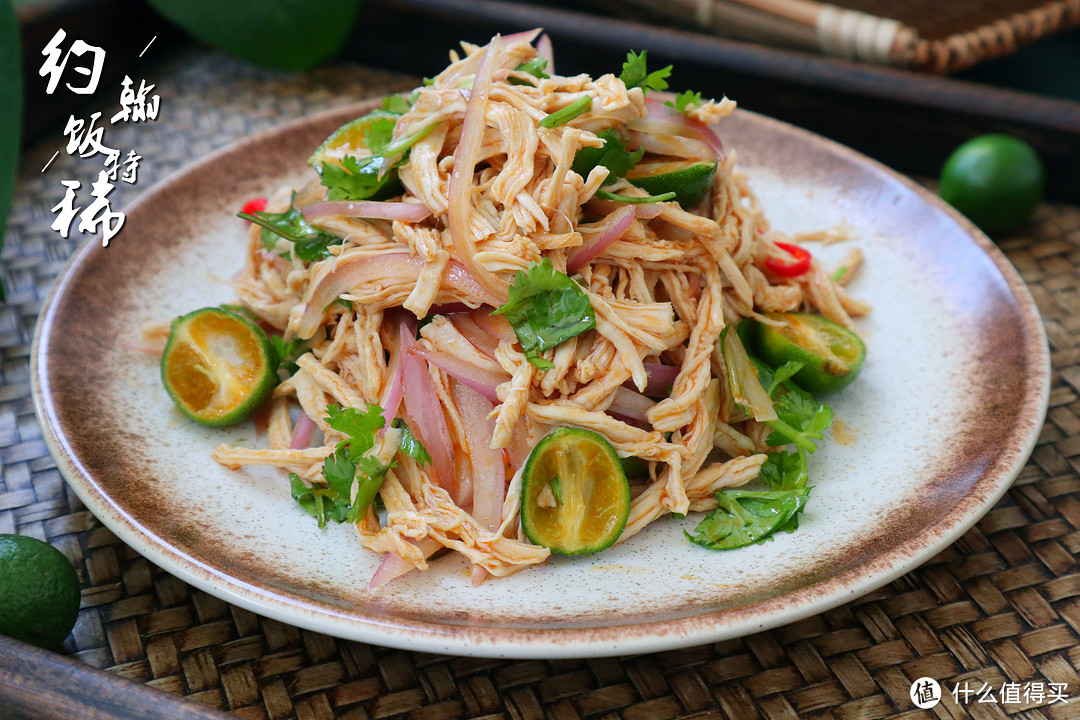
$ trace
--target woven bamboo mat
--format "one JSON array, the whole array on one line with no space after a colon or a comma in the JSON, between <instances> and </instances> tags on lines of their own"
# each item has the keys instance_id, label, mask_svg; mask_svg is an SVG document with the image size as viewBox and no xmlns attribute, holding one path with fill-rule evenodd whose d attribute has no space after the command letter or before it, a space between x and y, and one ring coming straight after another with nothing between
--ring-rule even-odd
<instances>
[{"instance_id":1,"label":"woven bamboo mat","mask_svg":"<svg viewBox=\"0 0 1080 720\"><path fill-rule=\"evenodd\" d=\"M30 400L28 360L34 321L50 285L83 236L65 240L49 229L63 179L94 180L98 163L61 154L44 174L40 170L62 143L58 137L26 152L2 259L8 303L0 307L0 533L16 532L50 540L74 561L83 584L82 611L66 649L84 662L250 718L447 720L459 718L559 719L786 718L1078 718L1080 713L1080 571L1080 399L1080 208L1044 205L1028 228L999 242L1030 286L1048 327L1054 371L1049 416L1035 453L1007 495L977 526L929 563L876 592L823 615L750 637L659 654L598 660L512 661L433 656L343 641L265 619L197 591L152 565L103 528L65 486L44 446ZM135 149L143 158L137 187L120 183L112 196L115 208L180 166L238 138L296 117L414 85L416 79L344 65L299 78L256 70L218 55L191 52L147 73L163 99L156 123L110 126L105 144ZM909 697L911 682L925 676L952 685L1068 684L1069 704L1034 698L1010 704L958 703L948 693L934 710L917 710Z\"/></svg>"}]
</instances>

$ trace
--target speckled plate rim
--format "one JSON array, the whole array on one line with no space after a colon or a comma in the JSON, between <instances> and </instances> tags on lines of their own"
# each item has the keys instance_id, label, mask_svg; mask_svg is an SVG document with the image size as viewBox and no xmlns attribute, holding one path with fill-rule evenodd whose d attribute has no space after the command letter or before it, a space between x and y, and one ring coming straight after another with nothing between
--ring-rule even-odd
<instances>
[{"instance_id":1,"label":"speckled plate rim","mask_svg":"<svg viewBox=\"0 0 1080 720\"><path fill-rule=\"evenodd\" d=\"M921 565L959 538L985 514L1009 488L1033 450L1043 424L1049 400L1050 360L1045 330L1033 298L1017 272L998 248L963 216L918 185L881 164L835 142L780 121L740 109L741 113L800 143L822 143L825 150L843 160L902 184L919 198L945 212L992 261L1016 302L1027 339L1023 354L1032 361L1021 415L1015 419L1013 441L975 484L977 489L925 528L908 547L893 547L844 573L794 591L733 610L713 611L674 620L582 628L522 629L480 625L447 625L414 619L352 614L251 585L199 561L152 533L112 500L80 462L61 432L49 387L41 382L47 374L46 352L59 302L77 270L90 255L101 250L99 238L91 238L71 257L49 294L38 317L31 348L31 393L45 442L65 480L88 509L121 540L159 566L193 586L252 612L303 628L346 639L417 651L483 657L535 658L596 657L664 651L743 636L790 623L824 612L875 590ZM261 141L331 117L352 118L375 107L374 100L302 118L222 148L179 170L149 189L127 208L128 213L155 200L156 193L177 179L210 166L221 157Z\"/></svg>"}]
</instances>

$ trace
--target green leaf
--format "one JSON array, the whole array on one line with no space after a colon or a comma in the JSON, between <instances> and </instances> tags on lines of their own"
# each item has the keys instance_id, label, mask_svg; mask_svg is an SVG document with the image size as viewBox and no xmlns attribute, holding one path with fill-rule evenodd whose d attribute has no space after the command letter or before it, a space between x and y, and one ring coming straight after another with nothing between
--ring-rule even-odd
<instances>
[{"instance_id":1,"label":"green leaf","mask_svg":"<svg viewBox=\"0 0 1080 720\"><path fill-rule=\"evenodd\" d=\"M321 166L321 184L329 189L327 199L333 201L341 201L366 200L372 198L381 188L383 183L380 174L389 178L389 173L381 173L386 159L378 155L360 160L350 155L343 158L340 164L323 162Z\"/></svg>"},{"instance_id":2,"label":"green leaf","mask_svg":"<svg viewBox=\"0 0 1080 720\"><path fill-rule=\"evenodd\" d=\"M399 444L399 450L403 451L417 462L421 466L432 464L432 459L421 442L412 434L411 430L405 421L400 418L396 418L392 424L392 427L402 429L402 435Z\"/></svg>"},{"instance_id":3,"label":"green leaf","mask_svg":"<svg viewBox=\"0 0 1080 720\"><path fill-rule=\"evenodd\" d=\"M325 527L326 521L330 519L340 523L344 521L349 509L347 501L343 506L339 497L328 488L317 488L306 485L296 473L289 473L291 496L304 510L317 519L319 527Z\"/></svg>"},{"instance_id":4,"label":"green leaf","mask_svg":"<svg viewBox=\"0 0 1080 720\"><path fill-rule=\"evenodd\" d=\"M541 369L549 369L552 363L540 357L539 353L595 327L596 319L586 294L576 283L564 274L556 272L549 258L545 258L539 262L533 261L526 270L518 271L509 290L508 302L492 313L503 315L511 324L528 360Z\"/></svg>"},{"instance_id":5,"label":"green leaf","mask_svg":"<svg viewBox=\"0 0 1080 720\"><path fill-rule=\"evenodd\" d=\"M670 101L665 102L666 106L674 108L681 112L685 113L691 106L700 106L702 103L702 97L700 92L686 91L677 95L674 104Z\"/></svg>"},{"instance_id":6,"label":"green leaf","mask_svg":"<svg viewBox=\"0 0 1080 720\"><path fill-rule=\"evenodd\" d=\"M323 0L315 3L303 0L196 0L149 0L149 4L168 19L180 26L196 38L225 52L266 67L285 70L305 70L336 56L352 34L360 5L360 0Z\"/></svg>"},{"instance_id":7,"label":"green leaf","mask_svg":"<svg viewBox=\"0 0 1080 720\"><path fill-rule=\"evenodd\" d=\"M723 490L716 493L718 507L703 519L696 527L693 535L684 533L690 541L709 549L730 550L766 540L777 530L785 529L805 505L809 490L804 487L792 490L769 491Z\"/></svg>"},{"instance_id":8,"label":"green leaf","mask_svg":"<svg viewBox=\"0 0 1080 720\"><path fill-rule=\"evenodd\" d=\"M540 126L546 128L552 128L566 123L590 110L592 102L591 96L586 95L571 103L565 107L549 114L539 121Z\"/></svg>"},{"instance_id":9,"label":"green leaf","mask_svg":"<svg viewBox=\"0 0 1080 720\"><path fill-rule=\"evenodd\" d=\"M770 490L792 490L805 487L808 480L806 454L799 452L778 451L769 453L760 470L760 476Z\"/></svg>"},{"instance_id":10,"label":"green leaf","mask_svg":"<svg viewBox=\"0 0 1080 720\"><path fill-rule=\"evenodd\" d=\"M356 472L356 465L350 457L348 448L345 443L341 443L336 449L334 454L325 459L323 471L323 475L327 483L328 488L335 497L342 501L345 506L349 506L353 480Z\"/></svg>"},{"instance_id":11,"label":"green leaf","mask_svg":"<svg viewBox=\"0 0 1080 720\"><path fill-rule=\"evenodd\" d=\"M271 345L274 351L277 368L286 370L290 376L295 374L299 368L295 360L307 350L306 344L299 338L293 338L287 345L281 336L277 335L270 335Z\"/></svg>"},{"instance_id":12,"label":"green leaf","mask_svg":"<svg viewBox=\"0 0 1080 720\"><path fill-rule=\"evenodd\" d=\"M382 408L375 404L369 404L364 412L354 408L343 408L331 403L327 408L328 417L324 419L330 427L346 435L347 439L339 443L339 447L346 444L349 448L349 455L353 462L358 462L362 456L374 447L375 441L375 433L386 425Z\"/></svg>"},{"instance_id":13,"label":"green leaf","mask_svg":"<svg viewBox=\"0 0 1080 720\"><path fill-rule=\"evenodd\" d=\"M415 90L411 92L389 96L383 99L381 109L385 111L401 115L409 111L418 98L419 90Z\"/></svg>"},{"instance_id":14,"label":"green leaf","mask_svg":"<svg viewBox=\"0 0 1080 720\"><path fill-rule=\"evenodd\" d=\"M627 88L641 87L644 91L651 90L664 90L668 88L666 78L670 77L672 70L671 65L651 73L646 68L646 50L637 55L632 51L627 54L627 60L623 65L619 79L623 81Z\"/></svg>"},{"instance_id":15,"label":"green leaf","mask_svg":"<svg viewBox=\"0 0 1080 720\"><path fill-rule=\"evenodd\" d=\"M608 168L610 172L603 184L610 184L625 176L641 159L644 153L644 148L639 148L632 152L626 151L626 141L617 130L612 128L598 133L598 137L604 140L604 146L596 148L588 147L582 148L576 153L572 166L572 170L585 179L594 167L601 165Z\"/></svg>"},{"instance_id":16,"label":"green leaf","mask_svg":"<svg viewBox=\"0 0 1080 720\"><path fill-rule=\"evenodd\" d=\"M2 250L6 223L13 196L20 142L22 106L22 89L19 32L11 0L0 0L0 109L0 164L0 250ZM0 284L0 301L4 300L4 290Z\"/></svg>"},{"instance_id":17,"label":"green leaf","mask_svg":"<svg viewBox=\"0 0 1080 720\"><path fill-rule=\"evenodd\" d=\"M373 155L381 155L385 149L393 141L393 133L396 123L396 119L391 117L381 117L375 119L368 123L364 130L364 144L370 150Z\"/></svg>"},{"instance_id":18,"label":"green leaf","mask_svg":"<svg viewBox=\"0 0 1080 720\"><path fill-rule=\"evenodd\" d=\"M239 217L262 227L262 241L267 250L273 251L278 242L276 235L293 243L293 250L300 259L306 262L312 262L329 256L329 246L341 243L341 239L317 229L306 220L291 200L288 210L280 213L272 213L261 211L253 213L237 213Z\"/></svg>"},{"instance_id":19,"label":"green leaf","mask_svg":"<svg viewBox=\"0 0 1080 720\"><path fill-rule=\"evenodd\" d=\"M612 201L633 204L644 204L668 201L674 199L678 193L671 191L658 195L642 197L636 197L617 194L602 190L598 190L595 194L596 197Z\"/></svg>"}]
</instances>

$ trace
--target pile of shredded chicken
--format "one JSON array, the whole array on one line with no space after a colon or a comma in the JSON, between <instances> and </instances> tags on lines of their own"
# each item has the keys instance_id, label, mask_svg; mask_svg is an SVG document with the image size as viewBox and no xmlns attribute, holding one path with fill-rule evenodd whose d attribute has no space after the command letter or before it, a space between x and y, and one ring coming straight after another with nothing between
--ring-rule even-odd
<instances>
[{"instance_id":1,"label":"pile of shredded chicken","mask_svg":"<svg viewBox=\"0 0 1080 720\"><path fill-rule=\"evenodd\" d=\"M536 55L531 33L464 48L396 123L395 138L434 123L432 132L414 146L399 173L406 192L401 202L424 204L431 216L416 222L324 215L312 224L342 239L329 258L309 263L268 253L253 225L246 264L235 285L239 301L284 335L308 340L297 372L278 386L273 396L267 450L219 446L213 457L226 466L270 465L295 473L310 483L323 484L322 464L343 436L325 423L327 404L363 408L369 403L395 406L414 432L432 424L417 413L440 412L448 437L422 437L435 462L422 466L397 448L398 430L387 429L374 453L392 467L379 490L386 514L369 511L356 526L363 546L386 556L373 585L427 564L427 558L442 547L459 552L474 565L474 582L546 561L550 551L529 542L518 523L522 467L531 447L556 426L584 427L605 436L620 455L647 460L650 478L634 486L630 516L621 543L664 514L712 510L717 489L741 485L757 477L769 430L737 408L727 389L718 338L724 328L765 311L812 310L848 327L868 309L841 288L860 264L859 252L849 252L839 284L816 258L807 272L793 279L769 274L766 258L787 256L774 242L792 240L771 229L729 150L721 159L710 194L693 210L666 201L651 213L639 213L622 235L577 270L596 316L596 328L543 353L555 367L542 371L526 360L507 322L490 311L505 300L515 273L543 257L564 273L569 255L605 226L593 198L609 171L600 165L583 178L570 169L578 150L604 144L597 132L644 118L650 112L642 91L613 76L552 76L529 84L511 84L515 68ZM669 396L656 403L645 395L650 366L677 368ZM567 123L546 129L538 121L585 95L592 97L591 110ZM690 109L692 120L712 125L732 112L735 104L725 98ZM348 304L325 301L327 278L367 264L341 296ZM466 367L495 383L496 397L489 399L455 378L454 367ZM316 179L296 191L296 207L322 202L326 191ZM283 189L272 198L267 211L287 210L293 189ZM302 423L321 431L316 447L297 440ZM624 180L603 189L627 195L646 194ZM402 337L433 311L443 312L421 328L418 339ZM483 116L470 130L465 122L468 109Z\"/></svg>"}]
</instances>

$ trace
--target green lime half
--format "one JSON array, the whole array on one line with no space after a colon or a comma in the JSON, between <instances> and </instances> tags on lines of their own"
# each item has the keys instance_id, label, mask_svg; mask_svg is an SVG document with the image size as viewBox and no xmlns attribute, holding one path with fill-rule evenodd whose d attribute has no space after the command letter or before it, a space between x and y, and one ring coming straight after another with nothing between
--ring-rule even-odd
<instances>
[{"instance_id":1,"label":"green lime half","mask_svg":"<svg viewBox=\"0 0 1080 720\"><path fill-rule=\"evenodd\" d=\"M768 318L782 324L776 325L757 323L752 336L754 350L762 360L773 368L777 368L790 361L800 362L803 366L791 379L806 392L826 394L842 390L858 376L866 356L866 345L855 333L836 323L821 316L805 313L766 313Z\"/></svg>"},{"instance_id":2,"label":"green lime half","mask_svg":"<svg viewBox=\"0 0 1080 720\"><path fill-rule=\"evenodd\" d=\"M77 618L80 602L80 582L72 565L61 552L49 544L28 536L2 534L0 538L0 634L49 649L57 648L69 634Z\"/></svg>"},{"instance_id":3,"label":"green lime half","mask_svg":"<svg viewBox=\"0 0 1080 720\"><path fill-rule=\"evenodd\" d=\"M617 540L627 522L630 502L629 485L615 450L605 438L590 430L564 427L551 432L534 447L526 463L523 475L521 517L523 530L532 543L549 548L554 554L571 555L593 553L607 548Z\"/></svg>"},{"instance_id":4,"label":"green lime half","mask_svg":"<svg viewBox=\"0 0 1080 720\"><path fill-rule=\"evenodd\" d=\"M952 153L941 171L940 196L986 232L1008 231L1026 221L1042 200L1045 182L1045 172L1039 156L1027 142L1008 135L992 134L977 137L965 143Z\"/></svg>"},{"instance_id":5,"label":"green lime half","mask_svg":"<svg viewBox=\"0 0 1080 720\"><path fill-rule=\"evenodd\" d=\"M164 387L180 410L189 417L202 424L216 426L233 424L246 418L270 395L277 382L277 358L270 340L260 328L245 317L217 307L208 307L189 313L174 322L162 356L161 370Z\"/></svg>"},{"instance_id":6,"label":"green lime half","mask_svg":"<svg viewBox=\"0 0 1080 720\"><path fill-rule=\"evenodd\" d=\"M375 110L367 115L350 121L336 130L317 148L308 161L311 166L321 173L323 163L341 165L346 156L357 158L361 163L359 172L363 174L382 175L368 196L356 199L384 200L404 192L396 168L383 172L384 159L380 156L368 162L363 161L372 154L367 147L365 135L377 125L382 124L383 130L392 129L400 115L382 110Z\"/></svg>"},{"instance_id":7,"label":"green lime half","mask_svg":"<svg viewBox=\"0 0 1080 720\"><path fill-rule=\"evenodd\" d=\"M628 181L653 195L658 195L669 192L676 192L675 200L684 208L692 207L701 201L711 187L717 168L717 162L693 161L664 161L656 162L639 163L625 176Z\"/></svg>"}]
</instances>

